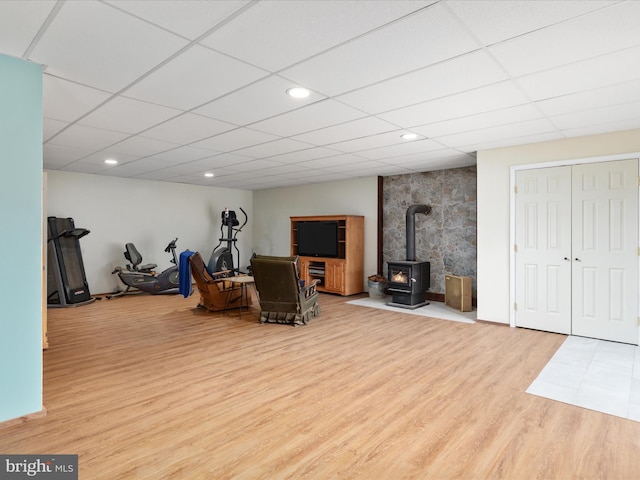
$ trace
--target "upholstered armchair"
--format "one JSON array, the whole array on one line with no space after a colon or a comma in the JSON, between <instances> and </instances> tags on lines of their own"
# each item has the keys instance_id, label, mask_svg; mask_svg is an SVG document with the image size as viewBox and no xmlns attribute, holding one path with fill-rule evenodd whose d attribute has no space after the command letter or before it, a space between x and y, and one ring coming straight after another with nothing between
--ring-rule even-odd
<instances>
[{"instance_id":1,"label":"upholstered armchair","mask_svg":"<svg viewBox=\"0 0 640 480\"><path fill-rule=\"evenodd\" d=\"M298 257L281 257L254 255L251 259L251 265L257 291L258 291L261 310L260 317L260 323L281 323L295 325L305 324L320 313L320 307L318 301L318 293L316 289L317 279L308 285L301 286L298 261Z\"/></svg>"},{"instance_id":2,"label":"upholstered armchair","mask_svg":"<svg viewBox=\"0 0 640 480\"><path fill-rule=\"evenodd\" d=\"M251 295L246 295L244 299L241 295L241 288L244 288L239 284L234 284L223 277L230 275L230 271L215 272L211 275L207 270L203 260L199 252L196 252L189 257L189 261L192 275L196 283L200 296L200 301L198 306L206 309L210 311L219 311L251 305Z\"/></svg>"}]
</instances>

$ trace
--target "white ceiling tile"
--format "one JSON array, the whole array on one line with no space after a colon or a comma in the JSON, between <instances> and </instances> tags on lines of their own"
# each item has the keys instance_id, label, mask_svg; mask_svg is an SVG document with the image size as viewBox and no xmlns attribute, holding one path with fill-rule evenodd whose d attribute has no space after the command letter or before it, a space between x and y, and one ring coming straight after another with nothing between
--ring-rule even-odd
<instances>
[{"instance_id":1,"label":"white ceiling tile","mask_svg":"<svg viewBox=\"0 0 640 480\"><path fill-rule=\"evenodd\" d=\"M415 153L421 153L441 149L443 146L431 140L425 139L427 140L418 140L406 142L405 143L358 152L358 156L368 159L376 160Z\"/></svg>"},{"instance_id":2,"label":"white ceiling tile","mask_svg":"<svg viewBox=\"0 0 640 480\"><path fill-rule=\"evenodd\" d=\"M110 98L112 94L45 74L43 77L43 113L45 117L70 122L74 121L92 110Z\"/></svg>"},{"instance_id":3,"label":"white ceiling tile","mask_svg":"<svg viewBox=\"0 0 640 480\"><path fill-rule=\"evenodd\" d=\"M401 166L393 165L384 165L386 166L374 167L368 168L369 176L382 176L401 175L405 174L414 173L412 171Z\"/></svg>"},{"instance_id":4,"label":"white ceiling tile","mask_svg":"<svg viewBox=\"0 0 640 480\"><path fill-rule=\"evenodd\" d=\"M323 169L327 167L343 165L349 160L353 161L353 159L358 157L348 154L339 154L334 156L318 159L301 162L295 165L307 169ZM365 159L359 158L358 159L359 162L365 161Z\"/></svg>"},{"instance_id":5,"label":"white ceiling tile","mask_svg":"<svg viewBox=\"0 0 640 480\"><path fill-rule=\"evenodd\" d=\"M195 174L183 175L177 176L170 179L171 183L182 183L194 185L207 186L214 186L218 187L220 185L216 185L216 178L204 177L204 173L193 173Z\"/></svg>"},{"instance_id":6,"label":"white ceiling tile","mask_svg":"<svg viewBox=\"0 0 640 480\"><path fill-rule=\"evenodd\" d=\"M394 131L378 134L337 143L331 145L331 148L343 152L351 153L366 150L398 144L406 142L400 137L406 130L400 129Z\"/></svg>"},{"instance_id":7,"label":"white ceiling tile","mask_svg":"<svg viewBox=\"0 0 640 480\"><path fill-rule=\"evenodd\" d=\"M43 146L43 165L45 169L55 169L60 168L69 164L80 158L84 157L87 153L86 149L81 149L74 147L70 147L46 143Z\"/></svg>"},{"instance_id":8,"label":"white ceiling tile","mask_svg":"<svg viewBox=\"0 0 640 480\"><path fill-rule=\"evenodd\" d=\"M433 2L429 1L398 1L388 2L355 0L326 0L322 1L300 0L259 2L250 9L209 36L202 43L225 53L272 71L276 71L362 34L410 13Z\"/></svg>"},{"instance_id":9,"label":"white ceiling tile","mask_svg":"<svg viewBox=\"0 0 640 480\"><path fill-rule=\"evenodd\" d=\"M443 6L437 4L400 20L283 71L282 75L324 94L337 95L433 64L477 49L478 45L474 40Z\"/></svg>"},{"instance_id":10,"label":"white ceiling tile","mask_svg":"<svg viewBox=\"0 0 640 480\"><path fill-rule=\"evenodd\" d=\"M172 165L172 166L156 170L159 174L158 179L163 179L174 177L180 175L185 175L200 172L201 168L190 163L184 163L186 164ZM139 176L143 174L147 174L147 172L139 172L132 175Z\"/></svg>"},{"instance_id":11,"label":"white ceiling tile","mask_svg":"<svg viewBox=\"0 0 640 480\"><path fill-rule=\"evenodd\" d=\"M479 87L507 79L506 74L485 51L476 51L447 61L357 90L338 97L338 100L354 107L374 114L411 105ZM468 72L474 72L471 76Z\"/></svg>"},{"instance_id":12,"label":"white ceiling tile","mask_svg":"<svg viewBox=\"0 0 640 480\"><path fill-rule=\"evenodd\" d=\"M279 177L265 177L265 179L258 184L243 184L237 187L239 190L256 191L262 190L266 189L279 188L286 186L296 185L296 182L287 180L283 180Z\"/></svg>"},{"instance_id":13,"label":"white ceiling tile","mask_svg":"<svg viewBox=\"0 0 640 480\"><path fill-rule=\"evenodd\" d=\"M602 123L595 125L569 129L563 131L562 133L564 137L575 137L591 135L596 135L605 133L636 129L640 128L640 117L607 123Z\"/></svg>"},{"instance_id":14,"label":"white ceiling tile","mask_svg":"<svg viewBox=\"0 0 640 480\"><path fill-rule=\"evenodd\" d=\"M228 153L224 153L219 155L211 156L192 162L193 166L198 166L204 169L216 169L216 173L221 168L226 168L230 171L236 171L244 169L243 165L254 159L251 157Z\"/></svg>"},{"instance_id":15,"label":"white ceiling tile","mask_svg":"<svg viewBox=\"0 0 640 480\"><path fill-rule=\"evenodd\" d=\"M51 1L39 0L32 1L16 0L4 0L0 2L0 43L2 46L2 52L19 58L23 56L48 16L57 2L53 0Z\"/></svg>"},{"instance_id":16,"label":"white ceiling tile","mask_svg":"<svg viewBox=\"0 0 640 480\"><path fill-rule=\"evenodd\" d=\"M439 137L434 139L443 145L453 148L484 142L490 142L495 140L520 137L528 135L551 132L555 130L553 125L545 118L538 119L474 130L472 131Z\"/></svg>"},{"instance_id":17,"label":"white ceiling tile","mask_svg":"<svg viewBox=\"0 0 640 480\"><path fill-rule=\"evenodd\" d=\"M257 182L262 181L262 177L265 175L257 175L253 172L232 172L230 173L228 172L223 175L215 176L218 178L224 178L225 182L231 182L244 181L248 180L253 182Z\"/></svg>"},{"instance_id":18,"label":"white ceiling tile","mask_svg":"<svg viewBox=\"0 0 640 480\"><path fill-rule=\"evenodd\" d=\"M169 30L192 40L198 37L249 3L249 0L236 0L214 1L190 0L171 1L161 0L107 0L107 3Z\"/></svg>"},{"instance_id":19,"label":"white ceiling tile","mask_svg":"<svg viewBox=\"0 0 640 480\"><path fill-rule=\"evenodd\" d=\"M348 156L343 159L343 162L330 165L323 166L322 169L328 171L338 173L355 173L359 175L370 176L377 169L387 169L390 165L373 160L365 160L359 157L353 156Z\"/></svg>"},{"instance_id":20,"label":"white ceiling tile","mask_svg":"<svg viewBox=\"0 0 640 480\"><path fill-rule=\"evenodd\" d=\"M402 167L413 170L423 171L427 171L437 165L440 168L454 168L454 166L470 166L476 163L475 156L451 149L444 149L421 155L410 155L393 158L393 165Z\"/></svg>"},{"instance_id":21,"label":"white ceiling tile","mask_svg":"<svg viewBox=\"0 0 640 480\"><path fill-rule=\"evenodd\" d=\"M640 16L640 2L635 1L623 3L546 28L513 39L490 47L490 51L503 66L514 76L519 76L556 67L630 47L640 45L640 31L637 20Z\"/></svg>"},{"instance_id":22,"label":"white ceiling tile","mask_svg":"<svg viewBox=\"0 0 640 480\"><path fill-rule=\"evenodd\" d=\"M108 175L108 170L105 165L101 165L94 163L82 163L76 162L66 166L60 170L79 173L96 174L107 171L106 172Z\"/></svg>"},{"instance_id":23,"label":"white ceiling tile","mask_svg":"<svg viewBox=\"0 0 640 480\"><path fill-rule=\"evenodd\" d=\"M366 159L350 154L340 154L330 157L307 161L297 164L302 167L306 167L316 169L327 169L336 172L344 172L357 170L361 170L361 166L357 166L355 165L368 164L372 162ZM336 167L332 169L331 167Z\"/></svg>"},{"instance_id":24,"label":"white ceiling tile","mask_svg":"<svg viewBox=\"0 0 640 480\"><path fill-rule=\"evenodd\" d=\"M638 68L638 58L640 58L640 46L601 56L556 68L546 71L532 74L518 78L517 81L527 93L531 99L535 101L584 91L630 81L640 79L640 68Z\"/></svg>"},{"instance_id":25,"label":"white ceiling tile","mask_svg":"<svg viewBox=\"0 0 640 480\"><path fill-rule=\"evenodd\" d=\"M281 165L271 166L267 169L262 170L263 175L273 175L271 176L300 172L306 171L308 169L299 165L301 164L279 164Z\"/></svg>"},{"instance_id":26,"label":"white ceiling tile","mask_svg":"<svg viewBox=\"0 0 640 480\"><path fill-rule=\"evenodd\" d=\"M125 133L79 125L72 125L46 142L53 144L72 147L84 150L87 154L95 152L122 140L130 136Z\"/></svg>"},{"instance_id":27,"label":"white ceiling tile","mask_svg":"<svg viewBox=\"0 0 640 480\"><path fill-rule=\"evenodd\" d=\"M325 171L323 174L315 174L308 177L310 183L315 183L336 182L345 180L349 180L358 176L354 175L350 175L346 173L333 173Z\"/></svg>"},{"instance_id":28,"label":"white ceiling tile","mask_svg":"<svg viewBox=\"0 0 640 480\"><path fill-rule=\"evenodd\" d=\"M268 72L200 46L194 45L134 85L125 92L127 96L186 110L196 107L268 75ZM174 87L180 84L180 88Z\"/></svg>"},{"instance_id":29,"label":"white ceiling tile","mask_svg":"<svg viewBox=\"0 0 640 480\"><path fill-rule=\"evenodd\" d=\"M305 179L311 177L315 175L322 175L327 172L320 169L305 168L298 171L285 172L278 175L283 178L290 179Z\"/></svg>"},{"instance_id":30,"label":"white ceiling tile","mask_svg":"<svg viewBox=\"0 0 640 480\"><path fill-rule=\"evenodd\" d=\"M290 112L282 114L276 117L253 124L251 128L275 135L290 136L350 121L367 115L353 108L332 100L324 100Z\"/></svg>"},{"instance_id":31,"label":"white ceiling tile","mask_svg":"<svg viewBox=\"0 0 640 480\"><path fill-rule=\"evenodd\" d=\"M21 56L27 51L30 62L44 63L43 94L43 164L45 168L252 190L362 176L390 175L475 164L475 151L640 127L640 68L640 32L633 23L640 12L640 1L540 1L444 0L437 2L276 0L239 2L130 0L41 3L0 1L0 53ZM311 97L294 101L284 93L293 84L311 88ZM409 143L399 137L409 131L421 136ZM117 167L104 166L107 155L120 161ZM204 179L203 171L214 171L216 178ZM208 46L188 42L200 36Z\"/></svg>"},{"instance_id":32,"label":"white ceiling tile","mask_svg":"<svg viewBox=\"0 0 640 480\"><path fill-rule=\"evenodd\" d=\"M590 109L626 103L631 102L640 101L640 80L636 80L628 82L582 92L560 96L536 102L536 106L547 115L553 116L575 112L579 112L586 109Z\"/></svg>"},{"instance_id":33,"label":"white ceiling tile","mask_svg":"<svg viewBox=\"0 0 640 480\"><path fill-rule=\"evenodd\" d=\"M164 122L141 133L141 135L146 137L169 141L174 143L187 144L201 140L236 128L234 125L207 117L190 113L186 113L177 117Z\"/></svg>"},{"instance_id":34,"label":"white ceiling tile","mask_svg":"<svg viewBox=\"0 0 640 480\"><path fill-rule=\"evenodd\" d=\"M514 107L443 121L416 127L412 127L412 131L430 138L466 132L496 126L536 119L542 117L541 112L533 105L527 104Z\"/></svg>"},{"instance_id":35,"label":"white ceiling tile","mask_svg":"<svg viewBox=\"0 0 640 480\"><path fill-rule=\"evenodd\" d=\"M139 156L131 155L127 155L110 151L108 147L107 149L96 152L76 161L73 165L86 164L100 165L104 168L111 168L112 166L104 163L106 159L113 159L117 161L119 166L139 159Z\"/></svg>"},{"instance_id":36,"label":"white ceiling tile","mask_svg":"<svg viewBox=\"0 0 640 480\"><path fill-rule=\"evenodd\" d=\"M116 153L120 153L142 157L152 155L164 151L176 148L178 145L171 143L153 139L138 136L134 136L111 146L109 150Z\"/></svg>"},{"instance_id":37,"label":"white ceiling tile","mask_svg":"<svg viewBox=\"0 0 640 480\"><path fill-rule=\"evenodd\" d=\"M256 145L270 142L279 138L277 136L261 132L246 128L238 128L238 129L223 133L211 138L206 139L195 143L192 146L223 152L227 152Z\"/></svg>"},{"instance_id":38,"label":"white ceiling tile","mask_svg":"<svg viewBox=\"0 0 640 480\"><path fill-rule=\"evenodd\" d=\"M238 125L246 125L299 108L305 105L316 102L326 97L312 91L309 97L302 99L296 99L286 94L287 89L299 85L274 75L272 75L229 94L194 110L194 112Z\"/></svg>"},{"instance_id":39,"label":"white ceiling tile","mask_svg":"<svg viewBox=\"0 0 640 480\"><path fill-rule=\"evenodd\" d=\"M47 72L59 77L66 78L87 85L112 92L118 91L186 45L186 41L179 37L99 2L91 1L75 1L64 3L53 21L38 42L30 58L39 63L47 65Z\"/></svg>"},{"instance_id":40,"label":"white ceiling tile","mask_svg":"<svg viewBox=\"0 0 640 480\"><path fill-rule=\"evenodd\" d=\"M640 118L640 101L630 103L564 114L551 117L553 124L563 131L566 130L611 123L619 121L626 121Z\"/></svg>"},{"instance_id":41,"label":"white ceiling tile","mask_svg":"<svg viewBox=\"0 0 640 480\"><path fill-rule=\"evenodd\" d=\"M445 3L485 45L490 45L500 41L540 29L612 4L612 1L580 0L561 0L547 1L525 0L514 1L496 0L485 1L471 0L450 0Z\"/></svg>"},{"instance_id":42,"label":"white ceiling tile","mask_svg":"<svg viewBox=\"0 0 640 480\"><path fill-rule=\"evenodd\" d=\"M106 174L112 176L129 177L148 172L159 168L161 165L151 165L147 162L143 162L139 160L123 164L116 165L100 171L101 174Z\"/></svg>"},{"instance_id":43,"label":"white ceiling tile","mask_svg":"<svg viewBox=\"0 0 640 480\"><path fill-rule=\"evenodd\" d=\"M230 169L233 168L238 171L250 172L259 177L263 175L263 171L271 169L273 167L279 167L283 165L270 159L251 159L245 163L237 164L233 167L229 167Z\"/></svg>"},{"instance_id":44,"label":"white ceiling tile","mask_svg":"<svg viewBox=\"0 0 640 480\"><path fill-rule=\"evenodd\" d=\"M285 138L257 146L250 147L238 150L235 153L242 155L258 157L269 157L286 153L293 152L300 150L308 149L311 145L290 139Z\"/></svg>"},{"instance_id":45,"label":"white ceiling tile","mask_svg":"<svg viewBox=\"0 0 640 480\"><path fill-rule=\"evenodd\" d=\"M203 149L190 146L181 146L173 149L163 151L147 157L146 158L168 162L175 164L190 162L213 155L210 150Z\"/></svg>"},{"instance_id":46,"label":"white ceiling tile","mask_svg":"<svg viewBox=\"0 0 640 480\"><path fill-rule=\"evenodd\" d=\"M133 134L140 132L168 119L179 115L182 111L134 99L118 96L104 104L77 122L82 125Z\"/></svg>"},{"instance_id":47,"label":"white ceiling tile","mask_svg":"<svg viewBox=\"0 0 640 480\"><path fill-rule=\"evenodd\" d=\"M459 150L470 152L478 152L476 151L505 147L515 145L520 145L553 141L564 138L563 134L557 131L551 131L553 132L542 133L530 135L529 134L518 137L507 138L490 141L483 138L480 142L459 147Z\"/></svg>"},{"instance_id":48,"label":"white ceiling tile","mask_svg":"<svg viewBox=\"0 0 640 480\"><path fill-rule=\"evenodd\" d=\"M434 149L427 152L419 152L411 153L381 160L379 162L395 165L400 165L404 163L428 160L432 160L438 158L446 158L454 156L463 155L468 156L468 154L460 152L460 150L444 147L440 144L439 148Z\"/></svg>"},{"instance_id":49,"label":"white ceiling tile","mask_svg":"<svg viewBox=\"0 0 640 480\"><path fill-rule=\"evenodd\" d=\"M294 164L308 160L328 157L340 154L340 152L335 150L323 147L315 147L270 157L272 160L289 164Z\"/></svg>"},{"instance_id":50,"label":"white ceiling tile","mask_svg":"<svg viewBox=\"0 0 640 480\"><path fill-rule=\"evenodd\" d=\"M48 140L48 139L56 134L69 125L69 122L68 122L46 118L43 118L43 137L44 141Z\"/></svg>"},{"instance_id":51,"label":"white ceiling tile","mask_svg":"<svg viewBox=\"0 0 640 480\"><path fill-rule=\"evenodd\" d=\"M256 183L252 183L246 182L248 186L254 185L259 188L276 188L284 184L288 184L290 180L282 177L283 176L271 175L262 175Z\"/></svg>"},{"instance_id":52,"label":"white ceiling tile","mask_svg":"<svg viewBox=\"0 0 640 480\"><path fill-rule=\"evenodd\" d=\"M176 176L173 172L167 171L164 169L157 169L149 172L132 175L131 179L132 178L143 180L166 181Z\"/></svg>"},{"instance_id":53,"label":"white ceiling tile","mask_svg":"<svg viewBox=\"0 0 640 480\"><path fill-rule=\"evenodd\" d=\"M423 160L412 162L402 163L398 165L412 172L416 172L418 173L427 171L449 169L472 166L476 163L474 158L465 154L460 153L450 157L430 159L431 160Z\"/></svg>"},{"instance_id":54,"label":"white ceiling tile","mask_svg":"<svg viewBox=\"0 0 640 480\"><path fill-rule=\"evenodd\" d=\"M397 130L396 126L380 119L373 117L367 117L342 124L328 127L317 130L292 137L293 139L320 146L359 138Z\"/></svg>"},{"instance_id":55,"label":"white ceiling tile","mask_svg":"<svg viewBox=\"0 0 640 480\"><path fill-rule=\"evenodd\" d=\"M439 160L462 156L466 158L471 156L458 150L449 148L443 148L440 145L440 148L426 152L419 152L380 160L380 163L387 163L393 165L399 165L408 166L412 164L414 168L418 162L426 162L434 160Z\"/></svg>"},{"instance_id":56,"label":"white ceiling tile","mask_svg":"<svg viewBox=\"0 0 640 480\"><path fill-rule=\"evenodd\" d=\"M507 81L423 103L378 115L381 118L406 128L463 117L524 104L529 102L523 94L511 81Z\"/></svg>"}]
</instances>

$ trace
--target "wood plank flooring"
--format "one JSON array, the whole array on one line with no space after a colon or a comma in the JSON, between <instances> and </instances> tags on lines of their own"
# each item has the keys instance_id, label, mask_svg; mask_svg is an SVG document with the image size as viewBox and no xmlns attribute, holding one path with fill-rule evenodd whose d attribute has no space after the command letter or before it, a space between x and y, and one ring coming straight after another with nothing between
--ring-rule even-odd
<instances>
[{"instance_id":1,"label":"wood plank flooring","mask_svg":"<svg viewBox=\"0 0 640 480\"><path fill-rule=\"evenodd\" d=\"M636 479L640 470L640 423L575 407L524 393L562 342L565 336L480 322L472 325L345 304L350 298L321 294L322 315L306 326L259 325L257 302L249 312L208 313L195 308L197 297L163 296L135 296L99 301L82 307L48 310L49 349L44 352L44 404L47 416L0 429L0 453L78 454L80 479L351 479L381 480L392 479Z\"/></svg>"}]
</instances>

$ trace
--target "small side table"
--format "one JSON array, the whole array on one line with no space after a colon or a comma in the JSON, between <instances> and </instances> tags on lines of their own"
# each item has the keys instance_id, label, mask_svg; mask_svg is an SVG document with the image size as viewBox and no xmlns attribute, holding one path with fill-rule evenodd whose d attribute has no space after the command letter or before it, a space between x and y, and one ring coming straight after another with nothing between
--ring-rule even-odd
<instances>
[{"instance_id":1,"label":"small side table","mask_svg":"<svg viewBox=\"0 0 640 480\"><path fill-rule=\"evenodd\" d=\"M248 310L249 308L248 300L249 298L248 285L255 285L255 281L253 276L245 275L238 276L228 277L224 278L225 281L231 282L232 286L233 287L240 286L240 319L242 316L243 300L245 305ZM225 312L231 300L234 291L233 288L228 291L225 306Z\"/></svg>"}]
</instances>

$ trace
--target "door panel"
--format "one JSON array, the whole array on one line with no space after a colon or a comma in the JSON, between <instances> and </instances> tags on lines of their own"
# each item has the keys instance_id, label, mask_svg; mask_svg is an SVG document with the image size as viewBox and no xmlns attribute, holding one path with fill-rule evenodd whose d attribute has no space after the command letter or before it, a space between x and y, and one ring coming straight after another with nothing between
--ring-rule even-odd
<instances>
[{"instance_id":1,"label":"door panel","mask_svg":"<svg viewBox=\"0 0 640 480\"><path fill-rule=\"evenodd\" d=\"M571 166L518 171L515 178L519 190L516 196L516 301L517 307L515 316L516 326L569 334L571 327L571 221Z\"/></svg>"},{"instance_id":2,"label":"door panel","mask_svg":"<svg viewBox=\"0 0 640 480\"><path fill-rule=\"evenodd\" d=\"M634 344L638 343L637 313L638 291L638 184L638 160L626 160L573 166L572 201L572 288L574 300L572 312L572 333L576 335Z\"/></svg>"},{"instance_id":3,"label":"door panel","mask_svg":"<svg viewBox=\"0 0 640 480\"><path fill-rule=\"evenodd\" d=\"M519 190L516 196L516 326L584 336L627 343L638 344L637 312L638 308L638 160L630 160L548 168L516 172L516 182Z\"/></svg>"}]
</instances>

